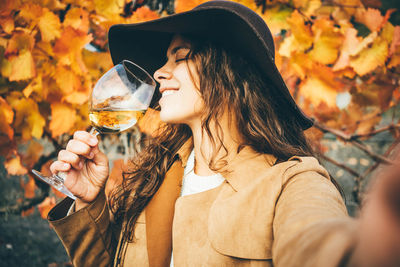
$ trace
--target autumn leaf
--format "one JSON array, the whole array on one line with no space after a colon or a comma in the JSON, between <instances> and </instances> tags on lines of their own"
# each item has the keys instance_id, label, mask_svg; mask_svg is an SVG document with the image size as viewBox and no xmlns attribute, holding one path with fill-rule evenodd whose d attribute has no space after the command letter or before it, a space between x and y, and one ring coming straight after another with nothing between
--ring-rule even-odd
<instances>
[{"instance_id":1,"label":"autumn leaf","mask_svg":"<svg viewBox=\"0 0 400 267\"><path fill-rule=\"evenodd\" d=\"M13 125L17 132L22 133L22 140L28 140L33 137L37 138L41 138L43 132L43 128L45 124L45 120L41 115L39 111L37 103L32 100L28 98L24 98L20 92L15 92L8 96L7 101L10 105L15 111L15 117Z\"/></svg>"},{"instance_id":2,"label":"autumn leaf","mask_svg":"<svg viewBox=\"0 0 400 267\"><path fill-rule=\"evenodd\" d=\"M319 19L314 22L312 29L315 35L314 40L314 44L313 48L310 53L311 58L315 61L324 64L331 64L335 62L338 56L339 50L342 44L343 38L341 33L339 29L335 27L333 21L326 19Z\"/></svg>"},{"instance_id":3,"label":"autumn leaf","mask_svg":"<svg viewBox=\"0 0 400 267\"><path fill-rule=\"evenodd\" d=\"M361 23L368 27L369 31L378 31L382 25L384 18L378 9L369 8L367 9L363 9L359 8L356 13L355 16L356 21Z\"/></svg>"},{"instance_id":4,"label":"autumn leaf","mask_svg":"<svg viewBox=\"0 0 400 267\"><path fill-rule=\"evenodd\" d=\"M75 29L86 33L89 31L89 15L87 11L82 8L76 8L69 9L65 17L65 19L63 23L64 27L70 26Z\"/></svg>"},{"instance_id":5,"label":"autumn leaf","mask_svg":"<svg viewBox=\"0 0 400 267\"><path fill-rule=\"evenodd\" d=\"M27 174L27 169L21 164L21 160L19 156L17 155L7 160L4 164L4 165L7 170L8 174L13 175L22 175Z\"/></svg>"},{"instance_id":6,"label":"autumn leaf","mask_svg":"<svg viewBox=\"0 0 400 267\"><path fill-rule=\"evenodd\" d=\"M44 201L38 205L38 210L42 218L45 219L47 218L48 214L52 208L56 205L56 201L54 197L46 197Z\"/></svg>"},{"instance_id":7,"label":"autumn leaf","mask_svg":"<svg viewBox=\"0 0 400 267\"><path fill-rule=\"evenodd\" d=\"M50 126L49 126L53 137L56 137L60 135L69 131L73 126L75 122L76 116L76 110L67 105L59 103L55 103L51 105L51 117Z\"/></svg>"},{"instance_id":8,"label":"autumn leaf","mask_svg":"<svg viewBox=\"0 0 400 267\"><path fill-rule=\"evenodd\" d=\"M14 115L14 113L12 109L5 100L1 97L0 98L0 133L3 133L7 135L10 140L12 140L13 139L14 131L10 125L13 121Z\"/></svg>"},{"instance_id":9,"label":"autumn leaf","mask_svg":"<svg viewBox=\"0 0 400 267\"><path fill-rule=\"evenodd\" d=\"M33 48L35 44L35 40L33 36L34 35L29 34L24 31L19 31L14 33L8 43L6 50L4 54L7 58L11 55L17 55L22 51L32 51Z\"/></svg>"},{"instance_id":10,"label":"autumn leaf","mask_svg":"<svg viewBox=\"0 0 400 267\"><path fill-rule=\"evenodd\" d=\"M44 149L43 145L38 142L39 141L34 140L30 140L27 148L25 153L22 155L22 159L24 163L24 165L30 168L32 168L34 164L38 161Z\"/></svg>"},{"instance_id":11,"label":"autumn leaf","mask_svg":"<svg viewBox=\"0 0 400 267\"><path fill-rule=\"evenodd\" d=\"M26 50L21 50L18 56L14 57L10 60L11 72L9 76L9 80L12 81L17 81L30 79L36 75L36 70L32 55L30 51Z\"/></svg>"},{"instance_id":12,"label":"autumn leaf","mask_svg":"<svg viewBox=\"0 0 400 267\"><path fill-rule=\"evenodd\" d=\"M355 71L359 75L364 75L374 70L378 67L384 65L386 58L388 55L388 43L384 40L378 40L373 43L372 48L367 48L360 52L358 56L350 60L350 65Z\"/></svg>"},{"instance_id":13,"label":"autumn leaf","mask_svg":"<svg viewBox=\"0 0 400 267\"><path fill-rule=\"evenodd\" d=\"M110 19L117 14L122 14L123 9L125 2L124 0L117 0L113 1L105 0L93 0L96 12L99 14L104 16Z\"/></svg>"},{"instance_id":14,"label":"autumn leaf","mask_svg":"<svg viewBox=\"0 0 400 267\"><path fill-rule=\"evenodd\" d=\"M287 17L287 21L291 28L291 32L293 35L295 40L296 41L291 44L296 47L295 51L303 51L307 49L312 46L313 40L313 35L311 29L309 25L305 25L305 21L301 14L300 14L296 9L288 19Z\"/></svg>"},{"instance_id":15,"label":"autumn leaf","mask_svg":"<svg viewBox=\"0 0 400 267\"><path fill-rule=\"evenodd\" d=\"M188 11L201 4L201 3L208 2L205 0L175 0L175 12L178 13Z\"/></svg>"},{"instance_id":16,"label":"autumn leaf","mask_svg":"<svg viewBox=\"0 0 400 267\"><path fill-rule=\"evenodd\" d=\"M41 34L42 40L45 42L49 42L60 36L61 32L61 26L59 18L52 12L47 9L45 9L43 15L39 18L39 22L38 24Z\"/></svg>"},{"instance_id":17,"label":"autumn leaf","mask_svg":"<svg viewBox=\"0 0 400 267\"><path fill-rule=\"evenodd\" d=\"M15 28L14 21L12 17L8 17L2 18L0 16L0 25L4 32L8 34L12 34L12 33Z\"/></svg>"},{"instance_id":18,"label":"autumn leaf","mask_svg":"<svg viewBox=\"0 0 400 267\"><path fill-rule=\"evenodd\" d=\"M306 98L310 99L312 103L316 106L323 102L329 107L336 107L336 101L337 91L326 83L320 79L311 76L301 83L299 87L300 91L300 94Z\"/></svg>"},{"instance_id":19,"label":"autumn leaf","mask_svg":"<svg viewBox=\"0 0 400 267\"><path fill-rule=\"evenodd\" d=\"M79 90L79 89L81 85L80 77L79 77L73 72L68 68L61 65L59 65L56 70L55 75L55 79L57 84L61 90L63 94L63 95L67 96L75 91Z\"/></svg>"}]
</instances>

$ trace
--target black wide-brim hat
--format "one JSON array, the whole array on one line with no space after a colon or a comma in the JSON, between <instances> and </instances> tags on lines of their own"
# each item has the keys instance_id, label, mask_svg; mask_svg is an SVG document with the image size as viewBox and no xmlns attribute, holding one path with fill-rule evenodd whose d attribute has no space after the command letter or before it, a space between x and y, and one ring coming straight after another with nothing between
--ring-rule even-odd
<instances>
[{"instance_id":1,"label":"black wide-brim hat","mask_svg":"<svg viewBox=\"0 0 400 267\"><path fill-rule=\"evenodd\" d=\"M125 59L135 62L153 75L155 71L165 64L166 52L174 34L196 34L205 36L216 43L239 53L250 61L255 63L262 75L273 85L266 89L266 94L272 94L277 107L279 107L280 116L293 116L303 129L311 127L313 123L300 109L293 99L274 62L275 51L273 39L270 30L261 17L250 9L240 4L229 1L211 1L202 4L189 11L176 14L143 23L113 25L110 29L108 34L110 51L113 63L117 64ZM151 105L153 108L161 97L157 89Z\"/></svg>"}]
</instances>

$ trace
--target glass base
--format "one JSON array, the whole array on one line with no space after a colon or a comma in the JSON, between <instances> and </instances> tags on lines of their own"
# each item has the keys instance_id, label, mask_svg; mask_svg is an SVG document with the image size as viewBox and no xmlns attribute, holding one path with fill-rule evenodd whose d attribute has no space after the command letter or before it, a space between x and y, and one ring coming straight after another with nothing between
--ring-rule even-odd
<instances>
[{"instance_id":1,"label":"glass base","mask_svg":"<svg viewBox=\"0 0 400 267\"><path fill-rule=\"evenodd\" d=\"M74 200L77 198L65 187L63 183L64 181L65 180L58 175L46 176L45 176L41 173L35 170L32 170L32 173L48 184L52 186L59 191Z\"/></svg>"}]
</instances>

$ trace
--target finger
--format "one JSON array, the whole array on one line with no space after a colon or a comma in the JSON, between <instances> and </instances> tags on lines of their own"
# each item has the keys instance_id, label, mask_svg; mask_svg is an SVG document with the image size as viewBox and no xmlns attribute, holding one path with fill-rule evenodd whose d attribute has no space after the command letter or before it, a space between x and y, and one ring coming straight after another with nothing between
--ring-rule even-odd
<instances>
[{"instance_id":1,"label":"finger","mask_svg":"<svg viewBox=\"0 0 400 267\"><path fill-rule=\"evenodd\" d=\"M70 164L65 162L59 161L54 161L50 166L50 170L53 174L57 174L58 172L63 171L65 172L70 170L71 166Z\"/></svg>"},{"instance_id":2,"label":"finger","mask_svg":"<svg viewBox=\"0 0 400 267\"><path fill-rule=\"evenodd\" d=\"M63 162L71 164L73 168L77 169L78 170L82 169L83 165L83 159L81 158L76 154L67 150L61 150L58 155L58 160Z\"/></svg>"},{"instance_id":3,"label":"finger","mask_svg":"<svg viewBox=\"0 0 400 267\"><path fill-rule=\"evenodd\" d=\"M78 140L73 139L69 141L67 145L66 150L76 154L79 155L83 156L90 159L93 158L94 153L91 153L92 151L91 147L87 144L83 142Z\"/></svg>"},{"instance_id":4,"label":"finger","mask_svg":"<svg viewBox=\"0 0 400 267\"><path fill-rule=\"evenodd\" d=\"M85 131L76 131L73 138L76 140L78 140L92 147L97 145L98 143L98 138Z\"/></svg>"},{"instance_id":5,"label":"finger","mask_svg":"<svg viewBox=\"0 0 400 267\"><path fill-rule=\"evenodd\" d=\"M96 147L93 147L91 153L93 153L93 157L92 160L96 165L103 166L108 166L108 159L106 155L102 152L100 150L98 146L94 146Z\"/></svg>"}]
</instances>

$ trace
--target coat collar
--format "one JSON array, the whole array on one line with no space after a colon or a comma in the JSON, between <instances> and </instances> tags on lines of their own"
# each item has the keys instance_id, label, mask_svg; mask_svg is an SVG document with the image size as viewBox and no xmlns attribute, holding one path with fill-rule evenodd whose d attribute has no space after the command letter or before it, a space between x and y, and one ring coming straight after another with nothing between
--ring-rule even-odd
<instances>
[{"instance_id":1,"label":"coat collar","mask_svg":"<svg viewBox=\"0 0 400 267\"><path fill-rule=\"evenodd\" d=\"M236 191L238 191L249 183L248 179L255 177L261 173L267 168L273 166L277 158L270 154L262 154L255 151L250 147L246 145L236 156L229 160L231 168L229 169L222 169L220 172L227 181L232 187ZM186 167L188 159L190 154L193 149L193 140L191 137L177 152L181 161L183 168Z\"/></svg>"}]
</instances>

